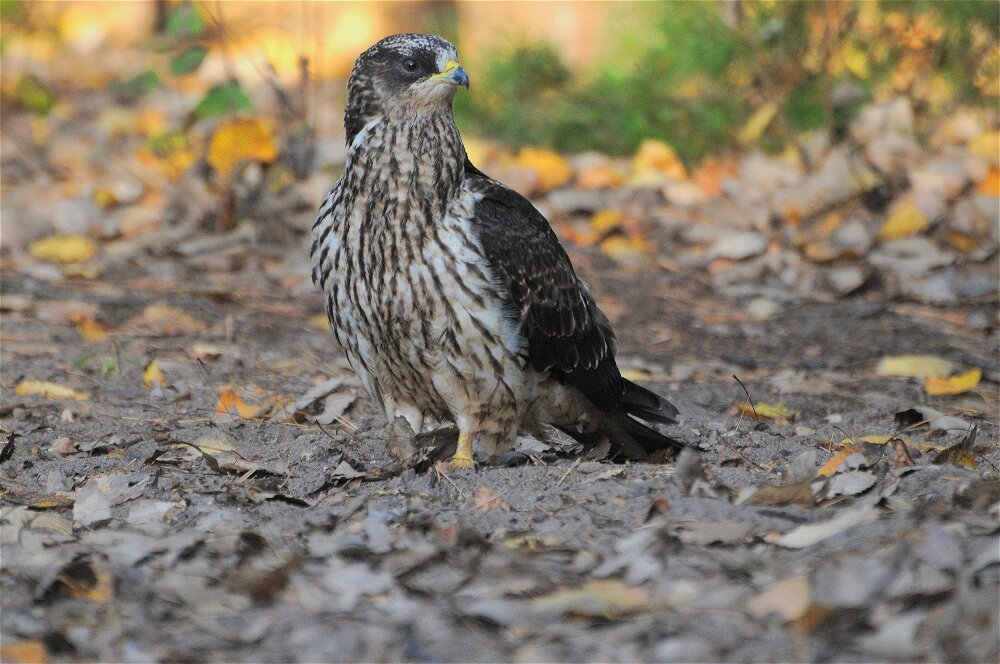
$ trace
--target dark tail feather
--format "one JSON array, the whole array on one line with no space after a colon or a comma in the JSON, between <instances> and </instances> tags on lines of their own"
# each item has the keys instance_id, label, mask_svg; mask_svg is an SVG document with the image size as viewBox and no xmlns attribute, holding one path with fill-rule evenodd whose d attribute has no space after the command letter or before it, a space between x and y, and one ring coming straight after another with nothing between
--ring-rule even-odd
<instances>
[{"instance_id":1,"label":"dark tail feather","mask_svg":"<svg viewBox=\"0 0 1000 664\"><path fill-rule=\"evenodd\" d=\"M685 442L665 435L625 414L621 414L620 417L616 418L627 435L648 455L657 451L670 448L678 451L689 445ZM628 454L628 450L623 446L623 450ZM669 403L663 402L672 408Z\"/></svg>"},{"instance_id":2,"label":"dark tail feather","mask_svg":"<svg viewBox=\"0 0 1000 664\"><path fill-rule=\"evenodd\" d=\"M596 420L595 426L587 431L580 431L567 427L556 426L561 430L583 444L584 448L589 450L600 445L605 441L610 443L613 457L620 455L625 458L640 460L645 459L651 454L660 450L669 449L680 450L689 444L660 433L622 411L611 413L601 413Z\"/></svg>"},{"instance_id":3,"label":"dark tail feather","mask_svg":"<svg viewBox=\"0 0 1000 664\"><path fill-rule=\"evenodd\" d=\"M625 389L622 401L621 408L627 413L647 421L668 424L676 423L678 411L671 403L649 390L627 380L623 379Z\"/></svg>"}]
</instances>

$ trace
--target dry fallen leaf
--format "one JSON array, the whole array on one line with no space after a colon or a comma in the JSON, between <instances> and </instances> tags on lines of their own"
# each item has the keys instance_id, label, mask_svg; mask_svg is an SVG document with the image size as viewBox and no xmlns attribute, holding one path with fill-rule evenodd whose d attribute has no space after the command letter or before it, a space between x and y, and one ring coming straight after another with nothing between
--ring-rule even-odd
<instances>
[{"instance_id":1,"label":"dry fallen leaf","mask_svg":"<svg viewBox=\"0 0 1000 664\"><path fill-rule=\"evenodd\" d=\"M33 509L46 509L71 507L74 503L74 499L67 495L57 494L40 494L17 482L0 478L0 497L7 501L28 506Z\"/></svg>"},{"instance_id":2,"label":"dry fallen leaf","mask_svg":"<svg viewBox=\"0 0 1000 664\"><path fill-rule=\"evenodd\" d=\"M941 396L962 394L975 388L981 380L982 372L979 368L974 368L969 371L946 378L935 376L927 376L924 380L924 389L929 396Z\"/></svg>"},{"instance_id":3,"label":"dry fallen leaf","mask_svg":"<svg viewBox=\"0 0 1000 664\"><path fill-rule=\"evenodd\" d=\"M747 496L748 490L742 494L738 504L761 506L777 506L795 504L811 506L817 502L813 492L812 480L787 485L765 485L755 489Z\"/></svg>"},{"instance_id":4,"label":"dry fallen leaf","mask_svg":"<svg viewBox=\"0 0 1000 664\"><path fill-rule=\"evenodd\" d=\"M811 597L811 588L809 580L803 577L790 577L780 581L776 584L747 601L744 607L747 613L758 620L763 620L772 614L777 615L786 622L798 619L805 614L810 605Z\"/></svg>"},{"instance_id":5,"label":"dry fallen leaf","mask_svg":"<svg viewBox=\"0 0 1000 664\"><path fill-rule=\"evenodd\" d=\"M896 439L894 447L894 457L893 464L895 468L913 467L915 463L909 450L903 441Z\"/></svg>"},{"instance_id":6,"label":"dry fallen leaf","mask_svg":"<svg viewBox=\"0 0 1000 664\"><path fill-rule=\"evenodd\" d=\"M496 509L507 512L510 509L507 503L503 500L501 495L496 493L486 486L481 486L471 501L471 507L478 510L486 512Z\"/></svg>"},{"instance_id":7,"label":"dry fallen leaf","mask_svg":"<svg viewBox=\"0 0 1000 664\"><path fill-rule=\"evenodd\" d=\"M640 177L646 173L657 173L676 180L683 180L687 178L687 170L672 146L662 141L654 139L646 139L640 146L632 162L633 177Z\"/></svg>"},{"instance_id":8,"label":"dry fallen leaf","mask_svg":"<svg viewBox=\"0 0 1000 664\"><path fill-rule=\"evenodd\" d=\"M216 416L233 415L245 418L252 418L257 416L262 410L261 406L247 404L237 395L231 390L227 389L221 393L216 405Z\"/></svg>"},{"instance_id":9,"label":"dry fallen leaf","mask_svg":"<svg viewBox=\"0 0 1000 664\"><path fill-rule=\"evenodd\" d=\"M947 360L936 356L924 355L901 355L899 356L886 356L881 359L876 369L876 373L881 376L902 377L912 377L925 378L929 376L949 376L953 370L953 364Z\"/></svg>"},{"instance_id":10,"label":"dry fallen leaf","mask_svg":"<svg viewBox=\"0 0 1000 664\"><path fill-rule=\"evenodd\" d=\"M796 412L780 404L756 403L752 406L745 402L737 406L738 411L745 416L755 417L755 415L763 418L772 419L786 419L794 416Z\"/></svg>"},{"instance_id":11,"label":"dry fallen leaf","mask_svg":"<svg viewBox=\"0 0 1000 664\"><path fill-rule=\"evenodd\" d=\"M519 167L529 170L537 176L539 186L544 192L567 184L572 178L572 169L564 157L552 151L538 148L525 147L518 154L514 163Z\"/></svg>"},{"instance_id":12,"label":"dry fallen leaf","mask_svg":"<svg viewBox=\"0 0 1000 664\"><path fill-rule=\"evenodd\" d=\"M146 306L139 320L142 324L158 334L170 336L200 332L204 327L202 323L190 315L172 306L160 302Z\"/></svg>"},{"instance_id":13,"label":"dry fallen leaf","mask_svg":"<svg viewBox=\"0 0 1000 664\"><path fill-rule=\"evenodd\" d=\"M91 318L81 318L75 322L75 327L82 338L87 341L94 343L99 343L104 341L108 335L108 331L107 327Z\"/></svg>"},{"instance_id":14,"label":"dry fallen leaf","mask_svg":"<svg viewBox=\"0 0 1000 664\"><path fill-rule=\"evenodd\" d=\"M756 142L777 114L778 110L778 105L773 102L768 102L759 108L746 122L739 130L737 134L737 139L741 145L746 146Z\"/></svg>"},{"instance_id":15,"label":"dry fallen leaf","mask_svg":"<svg viewBox=\"0 0 1000 664\"><path fill-rule=\"evenodd\" d=\"M864 456L862 447L852 445L841 450L833 457L824 464L816 473L816 477L828 477L847 468L851 470L867 465L867 461ZM861 459L855 459L855 455Z\"/></svg>"},{"instance_id":16,"label":"dry fallen leaf","mask_svg":"<svg viewBox=\"0 0 1000 664\"><path fill-rule=\"evenodd\" d=\"M11 643L0 644L0 660L6 664L46 664L49 660L47 651L44 645L41 641L33 640L21 640Z\"/></svg>"},{"instance_id":17,"label":"dry fallen leaf","mask_svg":"<svg viewBox=\"0 0 1000 664\"><path fill-rule=\"evenodd\" d=\"M271 162L278 156L278 148L270 128L261 119L232 119L219 126L211 139L206 160L221 176L226 177L230 174L234 166L244 161Z\"/></svg>"},{"instance_id":18,"label":"dry fallen leaf","mask_svg":"<svg viewBox=\"0 0 1000 664\"><path fill-rule=\"evenodd\" d=\"M926 215L911 201L907 201L894 210L884 223L877 238L883 242L915 235L930 227L930 222Z\"/></svg>"},{"instance_id":19,"label":"dry fallen leaf","mask_svg":"<svg viewBox=\"0 0 1000 664\"><path fill-rule=\"evenodd\" d=\"M71 389L53 382L25 379L18 384L15 389L15 394L21 396L40 395L49 399L61 399L84 400L89 398L88 393Z\"/></svg>"},{"instance_id":20,"label":"dry fallen leaf","mask_svg":"<svg viewBox=\"0 0 1000 664\"><path fill-rule=\"evenodd\" d=\"M56 263L70 263L86 261L98 253L98 246L94 241L86 237L77 235L55 235L37 240L30 245L29 253L38 258Z\"/></svg>"},{"instance_id":21,"label":"dry fallen leaf","mask_svg":"<svg viewBox=\"0 0 1000 664\"><path fill-rule=\"evenodd\" d=\"M867 443L877 445L884 445L898 441L902 442L909 447L923 451L948 449L949 445L923 442L895 435L867 435L861 436L843 438L838 444L840 446L854 446L863 443Z\"/></svg>"},{"instance_id":22,"label":"dry fallen leaf","mask_svg":"<svg viewBox=\"0 0 1000 664\"><path fill-rule=\"evenodd\" d=\"M167 380L161 369L159 368L158 361L154 358L146 367L143 374L144 383L148 386L161 385L167 385Z\"/></svg>"},{"instance_id":23,"label":"dry fallen leaf","mask_svg":"<svg viewBox=\"0 0 1000 664\"><path fill-rule=\"evenodd\" d=\"M650 599L646 592L639 588L627 587L620 581L614 580L588 581L581 588L557 591L549 595L536 598L530 602L530 612L539 618L565 615L613 619L638 612L649 606Z\"/></svg>"},{"instance_id":24,"label":"dry fallen leaf","mask_svg":"<svg viewBox=\"0 0 1000 664\"><path fill-rule=\"evenodd\" d=\"M865 506L852 510L842 512L838 515L826 521L814 524L806 524L798 526L786 533L769 535L764 538L768 542L788 548L805 548L848 530L856 526L872 522L879 518L879 512L875 507Z\"/></svg>"}]
</instances>

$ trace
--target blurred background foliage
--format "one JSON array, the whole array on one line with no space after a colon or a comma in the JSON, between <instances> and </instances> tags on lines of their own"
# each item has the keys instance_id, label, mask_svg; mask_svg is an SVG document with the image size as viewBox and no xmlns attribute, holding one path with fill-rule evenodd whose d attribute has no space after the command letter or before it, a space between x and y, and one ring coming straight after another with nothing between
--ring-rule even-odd
<instances>
[{"instance_id":1,"label":"blurred background foliage","mask_svg":"<svg viewBox=\"0 0 1000 664\"><path fill-rule=\"evenodd\" d=\"M464 131L515 147L533 145L569 152L595 150L610 154L631 154L647 137L667 141L689 165L717 152L757 146L774 153L797 145L805 133L819 129L835 141L862 104L907 94L916 111L918 127L935 121L960 104L996 107L1000 87L1000 3L989 0L940 2L921 0L824 1L724 0L713 2L599 3L256 3L234 2L38 3L2 0L3 98L42 116L53 111L62 87L108 84L122 101L134 101L163 86L180 92L194 119L255 111L253 90L275 93L282 126L300 137L309 133L323 111L338 118L342 108L317 107L316 81L336 81L341 88L356 53L385 34L403 30L439 32L456 43L473 78L473 93L456 98L456 117ZM137 68L130 59L109 59L94 44L117 41L141 44L146 54L160 57L158 63ZM85 60L77 78L45 66L64 55L62 41L99 60ZM178 145L177 126L166 128L151 146ZM191 73L209 82L192 97Z\"/></svg>"},{"instance_id":2,"label":"blurred background foliage","mask_svg":"<svg viewBox=\"0 0 1000 664\"><path fill-rule=\"evenodd\" d=\"M511 142L544 145L565 151L595 149L610 153L631 153L647 136L665 139L689 162L733 145L758 143L778 151L803 131L824 129L835 139L861 104L907 93L924 122L931 122L961 103L996 105L1000 72L997 38L1000 27L1000 4L993 2L794 2L757 1L743 2L669 2L642 7L648 32L640 44L630 44L631 58L603 60L583 69L568 66L557 44L524 42L489 53L478 73L480 94L459 98L456 109L460 120L477 133Z\"/></svg>"}]
</instances>

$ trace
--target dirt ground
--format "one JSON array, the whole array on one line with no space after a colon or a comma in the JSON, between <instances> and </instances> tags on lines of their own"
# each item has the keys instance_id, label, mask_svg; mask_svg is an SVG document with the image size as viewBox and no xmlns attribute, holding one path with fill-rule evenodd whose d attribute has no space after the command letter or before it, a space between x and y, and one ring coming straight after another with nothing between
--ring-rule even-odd
<instances>
[{"instance_id":1,"label":"dirt ground","mask_svg":"<svg viewBox=\"0 0 1000 664\"><path fill-rule=\"evenodd\" d=\"M45 282L21 273L3 272L2 541L2 635L6 661L312 661L996 661L1000 578L996 294L943 309L887 297L877 288L831 302L788 298L766 321L747 313L747 298L726 297L689 273L657 269L628 272L596 250L572 250L573 259L618 327L622 370L674 401L682 422L665 430L699 449L676 462L624 463L559 454L538 441L523 440L526 464L446 473L434 469L395 471L385 447L387 425L361 392L331 335L316 320L322 301L309 287L282 288L280 263L307 260L302 246L255 249L262 258L244 258L232 237L211 254L234 269L164 275L174 258L109 268L100 279ZM980 388L959 396L927 398L918 381L876 374L879 358L913 353L984 369ZM57 399L13 393L25 377L85 392L87 399ZM927 404L950 417L944 432L916 424L930 416L896 415ZM82 341L81 307L112 332L101 341ZM772 420L736 410L748 397L763 411L777 403L789 409Z\"/></svg>"}]
</instances>

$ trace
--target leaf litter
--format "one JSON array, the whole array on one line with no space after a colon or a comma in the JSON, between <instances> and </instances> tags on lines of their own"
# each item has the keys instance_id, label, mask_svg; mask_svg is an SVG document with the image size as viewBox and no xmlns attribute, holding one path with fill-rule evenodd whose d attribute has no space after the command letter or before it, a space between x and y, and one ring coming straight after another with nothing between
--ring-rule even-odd
<instances>
[{"instance_id":1,"label":"leaf litter","mask_svg":"<svg viewBox=\"0 0 1000 664\"><path fill-rule=\"evenodd\" d=\"M200 43L183 43L160 73L138 67L117 87L83 92L24 77L22 95L36 111L4 108L4 199L5 235L0 352L4 366L0 467L3 660L463 660L807 660L839 653L858 660L922 657L925 644L961 643L957 657L996 661L997 379L996 344L996 132L991 121L966 117L967 138L918 140L908 98L868 104L847 129L847 144L804 146L810 161L755 152L688 165L663 141L648 141L630 158L481 146L476 165L527 192L546 214L618 329L627 376L669 396L681 410L681 423L664 430L698 447L678 459L623 464L598 450L585 462L566 461L539 440L520 465L441 474L432 465L395 463L385 449L392 428L372 407L329 333L302 253L315 208L344 162L343 135L316 146L316 170L300 178L289 169L291 133L246 85L198 83ZM179 39L202 40L207 26L196 4L180 3L166 30ZM762 104L737 133L748 144L775 128L774 104ZM162 96L167 76L180 76L203 97L190 110ZM60 107L54 91L98 100ZM60 171L58 187L35 153L37 146ZM896 171L912 183L904 192L889 186ZM737 369L757 408L731 382Z\"/></svg>"}]
</instances>

